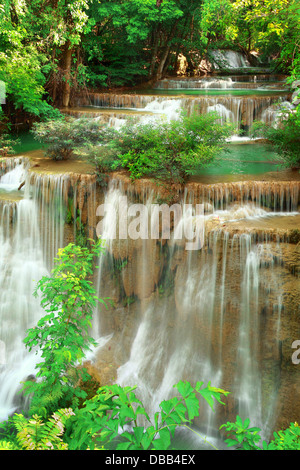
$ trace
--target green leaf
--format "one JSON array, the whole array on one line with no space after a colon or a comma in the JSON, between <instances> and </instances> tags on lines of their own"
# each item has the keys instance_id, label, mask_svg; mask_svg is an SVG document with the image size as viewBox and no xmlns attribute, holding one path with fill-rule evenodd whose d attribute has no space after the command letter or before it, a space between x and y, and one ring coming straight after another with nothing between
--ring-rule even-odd
<instances>
[{"instance_id":1,"label":"green leaf","mask_svg":"<svg viewBox=\"0 0 300 470\"><path fill-rule=\"evenodd\" d=\"M144 427L138 426L140 427L135 427L133 428L134 434L136 441L137 445L140 445L144 432Z\"/></svg>"},{"instance_id":2,"label":"green leaf","mask_svg":"<svg viewBox=\"0 0 300 470\"><path fill-rule=\"evenodd\" d=\"M159 430L159 438L154 440L153 442L153 446L155 450L167 450L169 447L171 443L170 434L169 430L166 428L164 428Z\"/></svg>"}]
</instances>

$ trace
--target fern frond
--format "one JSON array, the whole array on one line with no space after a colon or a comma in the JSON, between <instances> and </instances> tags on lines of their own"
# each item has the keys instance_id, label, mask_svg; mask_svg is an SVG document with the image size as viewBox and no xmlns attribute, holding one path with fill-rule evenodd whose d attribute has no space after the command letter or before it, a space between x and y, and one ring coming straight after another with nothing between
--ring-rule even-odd
<instances>
[{"instance_id":1,"label":"fern frond","mask_svg":"<svg viewBox=\"0 0 300 470\"><path fill-rule=\"evenodd\" d=\"M3 440L5 441L0 441L0 450L21 450L15 444L9 441L7 441Z\"/></svg>"},{"instance_id":2,"label":"fern frond","mask_svg":"<svg viewBox=\"0 0 300 470\"><path fill-rule=\"evenodd\" d=\"M51 418L47 422L43 422L42 418L35 414L31 419L27 420L23 415L15 415L14 419L14 423L17 430L17 440L20 446L20 449L27 450L65 450L69 447L63 442L61 437L64 433L66 422L70 416L74 415L74 411L70 408L59 410L53 414Z\"/></svg>"}]
</instances>

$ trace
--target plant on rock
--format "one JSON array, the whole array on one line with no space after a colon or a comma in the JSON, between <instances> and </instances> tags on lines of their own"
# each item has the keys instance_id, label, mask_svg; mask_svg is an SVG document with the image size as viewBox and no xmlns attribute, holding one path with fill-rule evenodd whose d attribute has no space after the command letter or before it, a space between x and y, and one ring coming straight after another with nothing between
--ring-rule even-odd
<instances>
[{"instance_id":1,"label":"plant on rock","mask_svg":"<svg viewBox=\"0 0 300 470\"><path fill-rule=\"evenodd\" d=\"M35 123L32 131L36 140L47 146L46 155L55 160L65 160L70 158L75 154L76 156L76 150L91 144L97 145L105 143L111 139L113 132L113 130L109 128L98 120L85 118L78 119L70 118L62 120L57 120L45 122Z\"/></svg>"},{"instance_id":2,"label":"plant on rock","mask_svg":"<svg viewBox=\"0 0 300 470\"><path fill-rule=\"evenodd\" d=\"M300 104L295 110L282 110L276 125L261 123L263 122L256 122L253 127L253 136L261 136L269 140L278 155L278 159L283 166L291 168L300 168Z\"/></svg>"},{"instance_id":3,"label":"plant on rock","mask_svg":"<svg viewBox=\"0 0 300 470\"><path fill-rule=\"evenodd\" d=\"M32 395L30 410L30 415L37 414L47 417L60 408L72 406L76 408L79 402L86 400L87 394L79 384L89 380L90 376L82 365L86 353L96 344L94 340L89 334L93 312L96 302L105 302L95 296L95 290L90 279L92 271L94 257L99 255L102 243L98 242L89 247L81 247L70 244L63 249L59 250L51 276L45 276L39 281L35 293L36 297L40 292L41 298L41 305L47 313L38 322L36 327L30 328L24 341L29 351L38 347L36 352L40 354L41 360L37 365L37 381L26 381L23 388L25 394Z\"/></svg>"},{"instance_id":4,"label":"plant on rock","mask_svg":"<svg viewBox=\"0 0 300 470\"><path fill-rule=\"evenodd\" d=\"M189 175L195 175L203 167L213 162L217 154L224 148L227 138L233 131L232 125L228 123L223 125L219 124L219 116L214 112L206 114L199 114L195 113L188 116L182 113L179 120L153 120L146 124L141 122L134 123L130 121L120 130L116 144L119 161L115 165L129 170L132 180L146 176L151 176L170 183L183 183Z\"/></svg>"}]
</instances>

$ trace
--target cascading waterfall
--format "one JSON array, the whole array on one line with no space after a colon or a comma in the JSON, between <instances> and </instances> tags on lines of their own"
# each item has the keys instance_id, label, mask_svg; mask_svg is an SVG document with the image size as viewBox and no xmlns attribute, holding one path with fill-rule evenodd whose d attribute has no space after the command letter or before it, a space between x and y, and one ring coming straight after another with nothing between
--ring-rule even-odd
<instances>
[{"instance_id":1,"label":"cascading waterfall","mask_svg":"<svg viewBox=\"0 0 300 470\"><path fill-rule=\"evenodd\" d=\"M195 251L185 250L181 240L172 237L168 240L134 240L115 237L120 227L113 223L125 214L124 197L131 203L140 203L149 208L155 201L155 193L151 187L140 192L116 179L111 181L102 201L114 210L103 213L102 236L107 250L100 256L96 285L99 297L111 297L116 304L111 310L99 309L95 314L93 332L100 345L115 344L119 365L117 379L123 385L135 384L150 413L156 412L159 402L174 392L172 387L178 380L201 381L232 391L231 406L223 412L231 417L236 413L269 431L274 423L277 394L265 387L262 367L267 367L267 382L277 381L278 354L282 331L281 325L285 320L286 300L280 279L282 264L275 261L285 255L281 248L285 244L280 240L274 244L274 237L265 235L259 242L254 235L231 229L236 221L264 220L284 214L290 217L298 214L299 186L297 182L266 183L262 182L208 185L187 185L182 204L204 203L208 210L201 216L205 224L205 236L202 248ZM1 369L1 389L2 418L17 408L16 393L21 380L33 372L37 358L26 353L22 343L24 331L35 323L42 313L38 301L32 295L35 284L50 269L49 257L65 242L66 212L81 207L84 221L85 193L90 195L91 213L96 211L97 203L92 178L88 183L66 175L51 175L34 173L15 168L0 179L2 193L7 182L6 200L1 200L1 300L1 355L5 345L5 361ZM218 427L225 419L204 405L201 409L200 419L195 424L203 435L215 438ZM274 333L274 364L269 366L269 358L265 359L261 325L263 312L269 312L268 329ZM128 330L111 328L106 315L113 319L116 313ZM14 190L19 186L25 175L22 199L10 200ZM181 223L196 215L183 209ZM70 227L72 237L76 236L74 228ZM128 320L134 314L135 320Z\"/></svg>"},{"instance_id":2,"label":"cascading waterfall","mask_svg":"<svg viewBox=\"0 0 300 470\"><path fill-rule=\"evenodd\" d=\"M173 90L171 89L180 90L202 89L211 90L215 89L218 90L228 90L233 89L237 90L252 89L271 90L269 89L277 90L284 89L285 83L281 76L279 78L270 76L266 77L262 76L237 76L227 77L217 76L215 77L204 77L194 78L194 77L170 79L162 79L155 84L155 89L162 90Z\"/></svg>"},{"instance_id":3,"label":"cascading waterfall","mask_svg":"<svg viewBox=\"0 0 300 470\"><path fill-rule=\"evenodd\" d=\"M64 233L68 178L61 175L42 175L30 173L28 162L21 159L6 173L0 179L0 189L2 197L7 199L0 200L0 316L0 341L3 348L0 367L0 419L4 419L18 408L22 409L24 405L23 398L17 396L21 381L34 374L38 356L33 352L26 350L23 340L27 329L33 327L44 313L40 305L40 299L33 296L35 288L41 277L49 274L58 249L64 245ZM16 200L15 191L21 193Z\"/></svg>"},{"instance_id":4,"label":"cascading waterfall","mask_svg":"<svg viewBox=\"0 0 300 470\"><path fill-rule=\"evenodd\" d=\"M199 381L230 391L226 406L217 406L214 413L205 402L201 404L199 417L194 424L201 434L219 442L218 427L228 419L234 420L237 414L263 429L265 438L269 436L280 415L281 405L288 392L298 386L295 371L287 371L291 340L299 337L296 242L290 240L299 216L299 181L280 181L280 174L271 181L249 181L209 184L189 181L184 192L176 194L182 211L178 226L172 227L170 238L164 239L161 231L156 238L139 237L133 239L122 231L129 205L140 204L149 211L160 199L159 188L150 182L133 184L123 175L113 175L106 189L98 189L94 175L40 173L30 168L27 159L7 159L0 162L0 418L4 418L15 410L22 409L23 403L15 398L21 380L34 373L37 356L28 354L22 342L26 329L34 325L42 314L39 302L32 294L37 281L49 272L58 249L70 241L76 242L81 235L94 239L101 234L105 250L100 256L94 280L98 296L107 300L107 309L100 306L95 311L92 334L98 341L98 347L89 359L115 368L109 378L123 385L137 385L137 392L151 415L158 409L158 404L174 393L173 385L180 380ZM207 95L112 94L108 93L90 94L88 102L78 104L92 105L90 116L101 119L117 129L124 124L129 115L138 115L141 121L148 122L160 116L176 120L181 109L203 113L217 110L222 121L229 120L248 129L256 118L269 122L276 120L276 101L288 102L288 93L257 95L210 95L212 89L248 88L250 80L257 89L265 78L261 76L244 82L241 77L201 79L194 88L206 88ZM186 250L186 243L175 235L188 221L201 222L203 229L201 243L196 250ZM277 221L282 219L291 230L274 230ZM185 80L176 79L170 88L183 89ZM195 204L203 204L204 214L195 214ZM103 202L108 210L100 214L97 209ZM155 228L150 216L148 227ZM201 441L196 439L193 446L198 447ZM96 224L101 215L101 227Z\"/></svg>"},{"instance_id":5,"label":"cascading waterfall","mask_svg":"<svg viewBox=\"0 0 300 470\"><path fill-rule=\"evenodd\" d=\"M182 109L189 114L194 113L204 114L213 111L217 112L220 116L221 122L229 121L235 124L237 133L242 130L247 135L255 120L261 120L267 123L272 122L277 119L278 113L275 108L275 104L279 102L287 103L289 97L288 93L284 93L268 96L264 95L260 96L221 96L204 95L186 96L184 93L181 97L171 96L159 96L155 94L151 95L133 94L90 93L88 97L88 101L81 104L95 107L98 111L99 115L97 119L101 119L109 123L110 126L118 129L125 123L128 118L127 114L116 116L116 110L122 111L128 110L135 113L135 117L142 122L148 122L154 119L158 116L164 117L169 120L179 118ZM111 112L111 118L107 117L109 112ZM84 107L80 110L84 115ZM100 113L103 108L103 114Z\"/></svg>"},{"instance_id":6,"label":"cascading waterfall","mask_svg":"<svg viewBox=\"0 0 300 470\"><path fill-rule=\"evenodd\" d=\"M123 288L131 284L132 271L127 269L130 263L140 279L144 275L144 283L134 284L135 301L133 305L138 314L138 322L129 336L118 338L118 350L128 350L129 337L132 345L123 357L123 363L118 369L117 381L123 385L138 385L139 396L147 406L150 416L157 410L158 404L173 393L173 384L180 380L212 382L214 386L232 391L232 409L244 419L249 417L253 425L261 426L267 436L275 421L274 409L278 400L276 388L266 390L261 365L264 361L263 333L261 329L261 318L268 310L272 319L270 329L273 333L274 349L278 348L283 309L281 279L275 259L281 257L279 245L265 234L260 242L251 234L233 233L229 224L235 221L260 220L285 214L291 217L299 213L290 211L298 206L298 193L294 193L294 204L289 200L286 205L275 202L274 211L265 210L259 205L264 199L262 190L256 205L245 201L244 206L233 204L229 195L226 206L203 215L206 226L206 239L200 251L184 251L179 241L172 239L165 243L160 240L139 240L139 249L133 254L133 240L115 240L107 244L110 257L129 261L121 276ZM202 434L214 438L221 417L204 406L198 425ZM137 196L114 181L107 193L106 200L118 211L120 198L130 195L133 203ZM111 213L103 218L103 234L109 235L112 225ZM159 274L153 283L154 264L158 261L153 252L159 252L160 265ZM122 316L133 315L131 307L121 307ZM271 371L268 379L277 384L277 373ZM105 293L104 285L100 283L99 295ZM101 334L113 333L104 327ZM144 202L151 204L151 193ZM278 207L291 212L276 212ZM199 201L199 195L193 193L195 200ZM293 197L293 191L288 191L289 197ZM183 213L183 219L189 214Z\"/></svg>"},{"instance_id":7,"label":"cascading waterfall","mask_svg":"<svg viewBox=\"0 0 300 470\"><path fill-rule=\"evenodd\" d=\"M35 201L31 198L26 190L23 199L12 203L8 201L2 208L0 231L0 316L1 320L0 327L0 339L4 347L4 353L0 367L0 418L2 419L8 416L18 405L16 393L20 386L20 382L33 373L37 358L36 354L27 352L22 341L26 330L35 325L41 314L41 309L39 299L33 296L35 285L40 278L49 272L44 261L38 221L38 210ZM6 186L9 192L18 187L24 177L24 168L22 164L9 172L0 179L0 186L3 190Z\"/></svg>"}]
</instances>

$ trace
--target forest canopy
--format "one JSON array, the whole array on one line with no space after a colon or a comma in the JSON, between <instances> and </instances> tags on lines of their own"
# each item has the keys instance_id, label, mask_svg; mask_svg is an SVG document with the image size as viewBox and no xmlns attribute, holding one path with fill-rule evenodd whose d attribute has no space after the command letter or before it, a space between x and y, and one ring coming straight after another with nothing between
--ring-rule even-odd
<instances>
[{"instance_id":1,"label":"forest canopy","mask_svg":"<svg viewBox=\"0 0 300 470\"><path fill-rule=\"evenodd\" d=\"M105 89L117 87L138 86L176 73L179 55L184 55L187 63L186 72L190 74L198 73L201 61L208 60L215 49L227 49L243 52L252 65L267 64L275 71L288 74L294 79L300 76L300 16L298 0L102 0L0 0L0 80L6 83L7 100L3 110L12 119L15 111L20 110L43 119L54 118L57 113L53 106L70 106L73 97L87 89Z\"/></svg>"}]
</instances>

